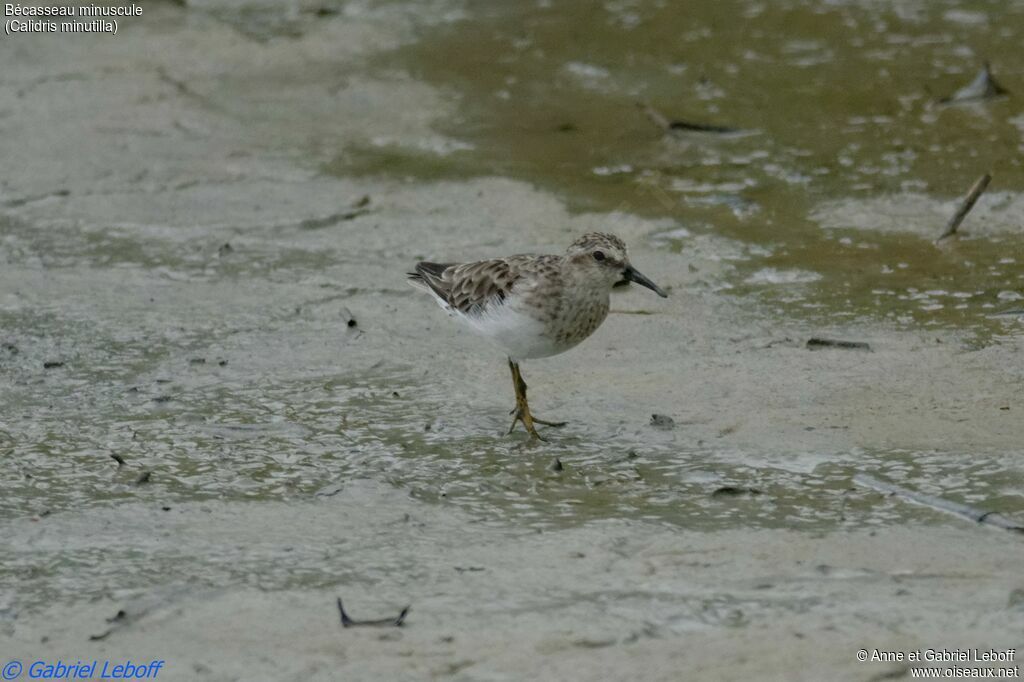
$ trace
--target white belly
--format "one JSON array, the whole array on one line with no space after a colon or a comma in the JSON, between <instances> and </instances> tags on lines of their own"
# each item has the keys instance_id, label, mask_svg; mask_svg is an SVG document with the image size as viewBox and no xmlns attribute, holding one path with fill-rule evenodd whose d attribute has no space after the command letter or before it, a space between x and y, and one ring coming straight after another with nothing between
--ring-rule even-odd
<instances>
[{"instance_id":1,"label":"white belly","mask_svg":"<svg viewBox=\"0 0 1024 682\"><path fill-rule=\"evenodd\" d=\"M543 323L506 305L495 307L481 315L472 317L455 313L458 317L477 333L489 339L501 348L513 359L519 360L551 356L568 350L571 346L556 344Z\"/></svg>"},{"instance_id":2,"label":"white belly","mask_svg":"<svg viewBox=\"0 0 1024 682\"><path fill-rule=\"evenodd\" d=\"M607 302L597 305L597 309L592 316L592 326L586 326L582 335L571 338L523 311L519 307L520 301L506 301L500 304L490 306L477 315L468 315L454 309L434 293L430 292L435 301L451 316L457 319L476 333L490 340L515 360L549 357L566 351L574 347L596 329L607 314ZM553 320L549 321L557 328L563 320Z\"/></svg>"}]
</instances>

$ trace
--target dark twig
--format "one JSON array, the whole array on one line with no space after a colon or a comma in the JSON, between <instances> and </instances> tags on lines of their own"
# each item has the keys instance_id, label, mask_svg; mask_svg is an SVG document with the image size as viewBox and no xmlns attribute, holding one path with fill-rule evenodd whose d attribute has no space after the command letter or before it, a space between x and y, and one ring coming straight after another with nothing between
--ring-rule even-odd
<instances>
[{"instance_id":1,"label":"dark twig","mask_svg":"<svg viewBox=\"0 0 1024 682\"><path fill-rule=\"evenodd\" d=\"M1000 97L1009 93L1006 89L996 81L992 73L990 64L986 61L974 79L967 85L957 91L951 96L940 99L938 103L942 105L950 105L971 102L976 102Z\"/></svg>"},{"instance_id":2,"label":"dark twig","mask_svg":"<svg viewBox=\"0 0 1024 682\"><path fill-rule=\"evenodd\" d=\"M954 235L962 222L973 207L980 196L986 189L991 180L991 174L985 173L975 182L955 213L947 224L944 231L935 241L936 244L948 237Z\"/></svg>"},{"instance_id":3,"label":"dark twig","mask_svg":"<svg viewBox=\"0 0 1024 682\"><path fill-rule=\"evenodd\" d=\"M711 124L695 123L678 120L671 120L645 102L637 102L637 106L641 109L651 122L666 132L678 132L682 131L724 134L739 132L736 128Z\"/></svg>"},{"instance_id":4,"label":"dark twig","mask_svg":"<svg viewBox=\"0 0 1024 682\"><path fill-rule=\"evenodd\" d=\"M838 340L817 337L813 337L806 342L806 348L813 350L824 348L836 348L854 350L863 350L870 351L871 349L869 344L865 342Z\"/></svg>"},{"instance_id":5,"label":"dark twig","mask_svg":"<svg viewBox=\"0 0 1024 682\"><path fill-rule=\"evenodd\" d=\"M926 506L932 509L952 514L980 524L985 524L1019 533L1024 534L1024 526L998 513L959 503L942 498L917 492L889 482L864 474L857 474L853 479L854 483L886 494L892 494L911 502Z\"/></svg>"},{"instance_id":6,"label":"dark twig","mask_svg":"<svg viewBox=\"0 0 1024 682\"><path fill-rule=\"evenodd\" d=\"M717 488L711 493L711 497L715 498L744 496L749 495L753 496L762 495L762 490L751 487L729 485Z\"/></svg>"},{"instance_id":7,"label":"dark twig","mask_svg":"<svg viewBox=\"0 0 1024 682\"><path fill-rule=\"evenodd\" d=\"M342 307L342 315L345 320L348 327L350 328L354 328L358 326L358 323L355 317L347 307Z\"/></svg>"},{"instance_id":8,"label":"dark twig","mask_svg":"<svg viewBox=\"0 0 1024 682\"><path fill-rule=\"evenodd\" d=\"M337 600L337 606L339 611L342 626L346 628L350 627L363 626L377 627L388 626L401 627L412 606L407 606L401 611L397 617L372 620L355 621L350 618L344 610L340 596Z\"/></svg>"}]
</instances>

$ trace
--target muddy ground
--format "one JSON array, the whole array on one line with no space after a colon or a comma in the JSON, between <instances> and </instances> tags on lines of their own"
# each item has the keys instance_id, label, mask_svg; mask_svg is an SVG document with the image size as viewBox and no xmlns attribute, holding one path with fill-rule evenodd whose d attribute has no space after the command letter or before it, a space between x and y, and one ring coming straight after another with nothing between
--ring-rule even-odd
<instances>
[{"instance_id":1,"label":"muddy ground","mask_svg":"<svg viewBox=\"0 0 1024 682\"><path fill-rule=\"evenodd\" d=\"M382 53L423 45L437 26L459 26L474 9L452 4L295 4L284 14L247 3L150 3L114 36L17 35L0 39L0 343L0 510L0 649L11 660L166 659L160 680L415 679L871 680L906 675L906 663L858 663L858 649L1015 648L1024 620L1024 544L1019 537L858 487L852 477L864 472L934 495L1024 519L1024 334L1013 310L1020 279L1021 200L1007 186L974 234L1007 257L989 291L975 272L977 325L958 317L921 320L935 300L954 299L953 287L923 284L915 313L846 315L823 260L825 311L793 312L816 297L815 259L759 262L756 243L623 202L581 201L524 169L431 174L423 159L445 162L482 145L448 133L464 102L458 92L379 59ZM405 284L404 273L419 259L467 259L526 251L560 252L579 232L613 230L628 242L634 263L672 295L665 301L640 288L614 293L613 313L594 337L565 355L523 365L535 411L571 422L543 444L505 433L512 396L504 360ZM891 232L960 266L990 248L970 240L934 250L923 225L955 206L955 194L911 186L904 192L832 198L807 208L807 221L861 235L877 248ZM341 628L335 598L357 619L387 616L413 606L403 628ZM812 336L866 342L871 350L808 349ZM381 153L372 172L344 159ZM653 413L672 418L667 428L650 424ZM791 293L760 297L761 285ZM570 73L603 79L577 64ZM895 209L905 220L878 224Z\"/></svg>"}]
</instances>

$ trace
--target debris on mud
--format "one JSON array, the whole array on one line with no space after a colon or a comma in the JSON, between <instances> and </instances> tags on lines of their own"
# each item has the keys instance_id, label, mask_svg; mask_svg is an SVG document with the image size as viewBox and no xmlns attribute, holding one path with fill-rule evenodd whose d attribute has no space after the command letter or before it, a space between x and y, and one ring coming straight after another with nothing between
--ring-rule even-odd
<instances>
[{"instance_id":1,"label":"debris on mud","mask_svg":"<svg viewBox=\"0 0 1024 682\"><path fill-rule=\"evenodd\" d=\"M644 102L637 102L637 106L647 117L654 124L666 132L697 132L719 134L727 134L741 132L736 128L712 124L697 123L679 120L670 119L660 112Z\"/></svg>"},{"instance_id":2,"label":"debris on mud","mask_svg":"<svg viewBox=\"0 0 1024 682\"><path fill-rule=\"evenodd\" d=\"M1024 534L1024 524L1017 522L994 511L982 509L943 498L918 492L890 482L865 474L856 474L853 479L855 484L889 495L894 495L902 499L940 511L964 518L977 523L990 525L1017 533Z\"/></svg>"},{"instance_id":3,"label":"debris on mud","mask_svg":"<svg viewBox=\"0 0 1024 682\"><path fill-rule=\"evenodd\" d=\"M412 606L407 606L399 613L397 617L358 621L351 619L343 608L343 604L340 596L337 600L337 607L339 611L342 626L346 628L359 626L380 627L392 626L397 627L401 627L403 623Z\"/></svg>"},{"instance_id":4,"label":"debris on mud","mask_svg":"<svg viewBox=\"0 0 1024 682\"><path fill-rule=\"evenodd\" d=\"M675 426L675 420L669 416L660 414L651 414L650 425L655 428L663 430L672 430Z\"/></svg>"},{"instance_id":5,"label":"debris on mud","mask_svg":"<svg viewBox=\"0 0 1024 682\"><path fill-rule=\"evenodd\" d=\"M957 210L947 224L943 232L935 241L936 244L948 237L954 235L962 222L973 207L980 196L985 190L989 184L992 177L988 172L979 177L976 181L962 201Z\"/></svg>"},{"instance_id":6,"label":"debris on mud","mask_svg":"<svg viewBox=\"0 0 1024 682\"><path fill-rule=\"evenodd\" d=\"M762 495L762 490L752 487L734 486L731 485L719 487L711 493L711 497L715 498L728 497L751 496Z\"/></svg>"},{"instance_id":7,"label":"debris on mud","mask_svg":"<svg viewBox=\"0 0 1024 682\"><path fill-rule=\"evenodd\" d=\"M939 104L952 104L981 101L998 97L1008 94L1008 91L995 80L992 74L990 64L986 61L972 82L958 90L952 95L939 100Z\"/></svg>"},{"instance_id":8,"label":"debris on mud","mask_svg":"<svg viewBox=\"0 0 1024 682\"><path fill-rule=\"evenodd\" d=\"M815 350L825 348L835 348L851 350L861 350L870 351L871 347L868 343L864 342L832 339L816 337L812 337L806 342L806 347L811 350Z\"/></svg>"}]
</instances>

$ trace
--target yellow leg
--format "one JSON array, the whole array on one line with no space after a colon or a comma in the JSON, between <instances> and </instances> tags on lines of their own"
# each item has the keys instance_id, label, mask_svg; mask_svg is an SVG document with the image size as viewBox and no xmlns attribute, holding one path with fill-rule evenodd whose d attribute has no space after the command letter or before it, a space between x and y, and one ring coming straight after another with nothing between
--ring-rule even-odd
<instances>
[{"instance_id":1,"label":"yellow leg","mask_svg":"<svg viewBox=\"0 0 1024 682\"><path fill-rule=\"evenodd\" d=\"M567 422L550 422L533 417L527 401L527 386L521 374L518 363L509 358L509 366L511 370L516 399L516 406L512 411L514 417L508 433L512 433L517 422L521 422L532 437L544 441L535 428L534 423L554 427L564 426Z\"/></svg>"}]
</instances>

